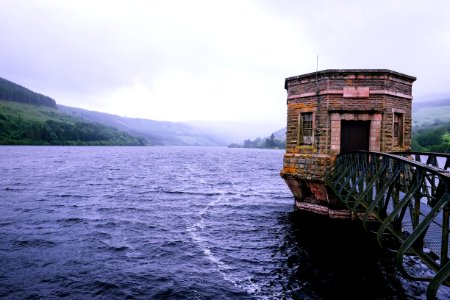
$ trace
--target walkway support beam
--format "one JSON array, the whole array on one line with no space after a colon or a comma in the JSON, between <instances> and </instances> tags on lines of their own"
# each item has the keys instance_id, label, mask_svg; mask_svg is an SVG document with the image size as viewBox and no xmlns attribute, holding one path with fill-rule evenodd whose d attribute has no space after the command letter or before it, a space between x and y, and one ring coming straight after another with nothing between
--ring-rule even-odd
<instances>
[{"instance_id":1,"label":"walkway support beam","mask_svg":"<svg viewBox=\"0 0 450 300\"><path fill-rule=\"evenodd\" d=\"M327 186L335 195L352 213L356 217L362 220L366 228L369 223L377 225L377 238L380 246L384 246L387 238L394 236L400 244L396 256L396 262L399 270L407 277L417 280L430 281L427 290L427 297L433 300L441 284L450 285L449 239L450 193L450 178L449 167L450 155L431 153L389 153L362 151L355 151L338 156L332 169L327 173L326 180ZM411 255L417 258L426 265L434 276L414 276L410 274L410 267L405 266L404 261L407 256L409 260Z\"/></svg>"}]
</instances>

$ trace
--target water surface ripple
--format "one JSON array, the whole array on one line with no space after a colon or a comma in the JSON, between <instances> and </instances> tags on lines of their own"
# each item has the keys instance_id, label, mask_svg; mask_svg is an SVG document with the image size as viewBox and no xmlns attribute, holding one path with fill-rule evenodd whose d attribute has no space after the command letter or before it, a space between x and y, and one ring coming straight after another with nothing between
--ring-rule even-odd
<instances>
[{"instance_id":1,"label":"water surface ripple","mask_svg":"<svg viewBox=\"0 0 450 300\"><path fill-rule=\"evenodd\" d=\"M312 299L423 299L426 284L407 281L396 272L391 255L379 250L373 240L353 226L294 213L292 196L279 175L284 151L192 147L0 147L0 298L7 299ZM446 290L438 295L446 298Z\"/></svg>"}]
</instances>

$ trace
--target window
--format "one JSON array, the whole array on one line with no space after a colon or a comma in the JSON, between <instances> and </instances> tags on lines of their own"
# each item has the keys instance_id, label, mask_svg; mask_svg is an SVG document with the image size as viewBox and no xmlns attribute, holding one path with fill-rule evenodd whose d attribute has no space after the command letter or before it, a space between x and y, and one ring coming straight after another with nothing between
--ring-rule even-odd
<instances>
[{"instance_id":1,"label":"window","mask_svg":"<svg viewBox=\"0 0 450 300\"><path fill-rule=\"evenodd\" d=\"M399 136L399 129L400 125L399 127L399 122L394 122L394 138L398 138Z\"/></svg>"},{"instance_id":2,"label":"window","mask_svg":"<svg viewBox=\"0 0 450 300\"><path fill-rule=\"evenodd\" d=\"M299 118L299 144L302 145L312 145L313 143L313 115L312 111L307 113L300 113Z\"/></svg>"},{"instance_id":3,"label":"window","mask_svg":"<svg viewBox=\"0 0 450 300\"><path fill-rule=\"evenodd\" d=\"M394 141L394 147L402 147L403 145L403 114L399 113L394 113L393 133Z\"/></svg>"}]
</instances>

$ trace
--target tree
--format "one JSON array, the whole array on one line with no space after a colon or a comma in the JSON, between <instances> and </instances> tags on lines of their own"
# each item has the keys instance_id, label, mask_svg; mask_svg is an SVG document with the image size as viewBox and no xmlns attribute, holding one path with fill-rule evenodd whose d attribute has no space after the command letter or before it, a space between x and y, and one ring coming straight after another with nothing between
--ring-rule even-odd
<instances>
[{"instance_id":1,"label":"tree","mask_svg":"<svg viewBox=\"0 0 450 300\"><path fill-rule=\"evenodd\" d=\"M275 138L273 132L270 137L265 140L265 148L274 148L275 146Z\"/></svg>"}]
</instances>

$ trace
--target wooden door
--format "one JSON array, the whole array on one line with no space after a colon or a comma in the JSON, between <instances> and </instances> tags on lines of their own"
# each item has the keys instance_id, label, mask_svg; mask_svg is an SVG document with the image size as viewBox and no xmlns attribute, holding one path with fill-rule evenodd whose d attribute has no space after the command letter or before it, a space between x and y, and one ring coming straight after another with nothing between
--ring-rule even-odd
<instances>
[{"instance_id":1,"label":"wooden door","mask_svg":"<svg viewBox=\"0 0 450 300\"><path fill-rule=\"evenodd\" d=\"M340 153L344 153L353 151L358 150L364 150L369 151L370 127L370 121L351 121L341 120L341 148Z\"/></svg>"}]
</instances>

